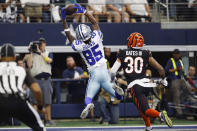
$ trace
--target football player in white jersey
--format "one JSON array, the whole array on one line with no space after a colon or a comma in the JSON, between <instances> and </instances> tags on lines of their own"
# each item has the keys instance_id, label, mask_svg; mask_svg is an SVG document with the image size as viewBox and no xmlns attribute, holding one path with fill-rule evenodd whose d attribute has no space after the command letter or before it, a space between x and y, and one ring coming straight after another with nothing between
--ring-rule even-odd
<instances>
[{"instance_id":1,"label":"football player in white jersey","mask_svg":"<svg viewBox=\"0 0 197 131\"><path fill-rule=\"evenodd\" d=\"M78 4L75 4L75 8L77 8L77 12L75 13L81 13L85 15L88 18L92 25L92 29L91 31L90 27L84 24L79 24L76 29L76 39L72 36L69 29L65 19L66 19L66 13L65 8L61 8L61 13L64 26L64 31L67 37L72 45L73 50L78 51L86 63L90 76L86 92L85 101L86 107L82 112L80 117L83 119L86 118L88 114L90 109L94 108L94 103L93 105L92 101L94 97L97 93L99 91L100 87L103 87L110 95L119 99L121 99L121 95L125 94L124 93L122 89L118 87L111 83L111 79L108 71L106 61L107 63L107 61L104 56L103 43L102 44L103 37L102 33L100 30L99 26L96 21L94 17L88 13L85 9Z\"/></svg>"}]
</instances>

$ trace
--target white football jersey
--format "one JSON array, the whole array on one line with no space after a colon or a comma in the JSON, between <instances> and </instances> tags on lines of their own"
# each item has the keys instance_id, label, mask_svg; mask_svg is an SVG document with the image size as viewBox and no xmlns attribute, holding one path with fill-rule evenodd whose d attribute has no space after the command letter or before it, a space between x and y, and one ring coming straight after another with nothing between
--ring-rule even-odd
<instances>
[{"instance_id":1,"label":"white football jersey","mask_svg":"<svg viewBox=\"0 0 197 131\"><path fill-rule=\"evenodd\" d=\"M105 59L103 45L102 40L103 42L103 35L101 31L99 30L94 30L91 35L91 42L90 44L86 44L82 41L76 40L73 41L72 46L73 50L74 50L80 53L80 54L84 60L87 66L89 71L90 71L96 67L106 65L107 60Z\"/></svg>"}]
</instances>

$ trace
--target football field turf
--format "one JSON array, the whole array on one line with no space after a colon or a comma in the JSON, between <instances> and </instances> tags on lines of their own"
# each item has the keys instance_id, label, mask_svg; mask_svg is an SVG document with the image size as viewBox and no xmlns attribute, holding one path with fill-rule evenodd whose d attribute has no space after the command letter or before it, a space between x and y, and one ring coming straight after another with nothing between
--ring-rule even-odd
<instances>
[{"instance_id":1,"label":"football field turf","mask_svg":"<svg viewBox=\"0 0 197 131\"><path fill-rule=\"evenodd\" d=\"M142 120L128 120L126 121L122 120L121 119L119 124L109 125L102 125L97 123L99 122L92 122L89 120L81 120L77 119L73 120L55 120L56 124L56 126L54 127L47 127L47 131L144 131L144 125ZM166 131L164 130L171 131L197 131L197 121L191 120L173 120L174 125L173 128L169 128L163 123L164 124L160 124L160 122L156 121L153 125L152 123L154 131ZM14 127L2 127L1 126L0 131L31 131L31 130L23 125L22 126Z\"/></svg>"}]
</instances>

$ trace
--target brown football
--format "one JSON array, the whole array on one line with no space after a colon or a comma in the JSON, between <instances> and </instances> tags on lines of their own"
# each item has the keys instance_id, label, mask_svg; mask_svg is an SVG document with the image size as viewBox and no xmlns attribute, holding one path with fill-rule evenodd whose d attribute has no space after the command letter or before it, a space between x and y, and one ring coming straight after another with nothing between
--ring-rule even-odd
<instances>
[{"instance_id":1,"label":"brown football","mask_svg":"<svg viewBox=\"0 0 197 131\"><path fill-rule=\"evenodd\" d=\"M66 15L71 15L77 11L77 9L73 7L75 7L75 5L74 4L70 4L72 5L67 6L65 10L66 11Z\"/></svg>"}]
</instances>

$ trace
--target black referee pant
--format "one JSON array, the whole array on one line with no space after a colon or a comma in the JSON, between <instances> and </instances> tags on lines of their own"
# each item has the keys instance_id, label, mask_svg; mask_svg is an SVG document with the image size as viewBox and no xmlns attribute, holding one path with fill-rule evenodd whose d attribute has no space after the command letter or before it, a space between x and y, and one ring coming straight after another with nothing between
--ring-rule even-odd
<instances>
[{"instance_id":1,"label":"black referee pant","mask_svg":"<svg viewBox=\"0 0 197 131\"><path fill-rule=\"evenodd\" d=\"M33 129L33 131L46 131L38 113L37 112L31 105L29 102L13 95L5 96L1 96L0 94L0 119L2 120L6 119L10 117L12 117L16 118L21 121L25 124Z\"/></svg>"}]
</instances>

